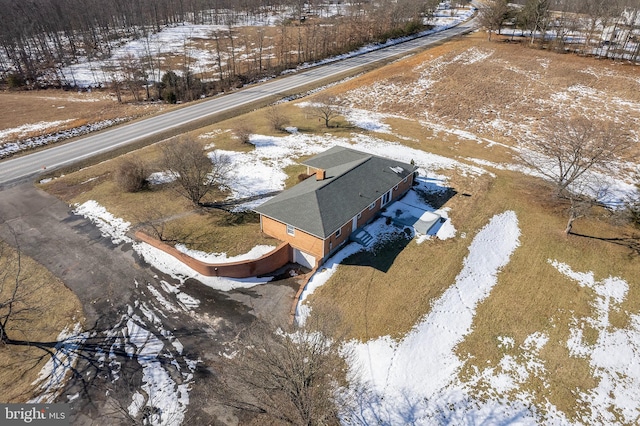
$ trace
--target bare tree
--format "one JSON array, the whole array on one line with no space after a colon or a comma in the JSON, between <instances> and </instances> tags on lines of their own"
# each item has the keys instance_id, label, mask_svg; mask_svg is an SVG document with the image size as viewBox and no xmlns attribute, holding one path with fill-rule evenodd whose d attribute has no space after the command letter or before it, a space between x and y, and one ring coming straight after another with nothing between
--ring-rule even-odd
<instances>
[{"instance_id":1,"label":"bare tree","mask_svg":"<svg viewBox=\"0 0 640 426\"><path fill-rule=\"evenodd\" d=\"M326 128L330 128L330 121L342 115L342 108L339 100L337 97L328 95L321 95L316 98L316 102L310 107L311 115L318 118L324 122Z\"/></svg>"},{"instance_id":2,"label":"bare tree","mask_svg":"<svg viewBox=\"0 0 640 426\"><path fill-rule=\"evenodd\" d=\"M346 409L347 401L341 401L339 408L334 401L334 392L338 383L343 383L346 376L346 365L344 356L348 356L348 352L341 349L343 340L335 334L335 329L326 322L325 316L317 316L303 328L293 328L286 332L263 323L254 323L243 338L243 347L224 369L222 376L224 383L219 389L221 402L244 411L264 415L281 422L293 425L317 425L338 424L339 409Z\"/></svg>"},{"instance_id":3,"label":"bare tree","mask_svg":"<svg viewBox=\"0 0 640 426\"><path fill-rule=\"evenodd\" d=\"M230 159L226 156L214 152L207 155L200 144L192 136L184 136L169 140L162 148L162 166L173 173L176 179L174 187L178 194L187 198L195 204L200 205L203 198L215 189L224 185L230 171Z\"/></svg>"},{"instance_id":4,"label":"bare tree","mask_svg":"<svg viewBox=\"0 0 640 426\"><path fill-rule=\"evenodd\" d=\"M499 35L503 23L507 17L509 12L509 8L507 0L488 0L480 6L478 18L482 26L483 26L487 29L488 35L488 39L490 42L493 31L497 31Z\"/></svg>"},{"instance_id":5,"label":"bare tree","mask_svg":"<svg viewBox=\"0 0 640 426\"><path fill-rule=\"evenodd\" d=\"M268 120L271 125L273 130L280 131L284 131L286 126L289 124L289 120L287 116L282 112L282 109L272 104L266 111L266 116Z\"/></svg>"},{"instance_id":6,"label":"bare tree","mask_svg":"<svg viewBox=\"0 0 640 426\"><path fill-rule=\"evenodd\" d=\"M140 89L146 82L148 77L144 70L142 61L131 53L128 53L119 60L119 66L121 74L123 77L123 83L128 88L136 102L140 102L141 98Z\"/></svg>"},{"instance_id":7,"label":"bare tree","mask_svg":"<svg viewBox=\"0 0 640 426\"><path fill-rule=\"evenodd\" d=\"M607 187L592 172L612 172L616 163L635 143L631 134L623 131L614 123L589 119L583 116L573 116L569 118L550 119L540 129L537 137L532 140L529 147L520 154L520 159L554 184L555 194L558 198L569 202L569 219L564 233L570 234L574 221L585 214L602 196Z\"/></svg>"},{"instance_id":8,"label":"bare tree","mask_svg":"<svg viewBox=\"0 0 640 426\"><path fill-rule=\"evenodd\" d=\"M551 0L526 0L525 4L520 10L520 19L526 28L530 30L530 44L533 45L536 37L536 33L540 31L540 47L544 43L546 31L547 31L550 21L550 4Z\"/></svg>"}]
</instances>

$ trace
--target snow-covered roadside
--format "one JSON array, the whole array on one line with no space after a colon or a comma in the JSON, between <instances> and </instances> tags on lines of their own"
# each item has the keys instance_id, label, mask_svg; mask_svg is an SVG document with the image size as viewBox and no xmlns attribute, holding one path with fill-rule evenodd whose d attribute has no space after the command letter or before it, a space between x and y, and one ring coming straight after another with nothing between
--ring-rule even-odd
<instances>
[{"instance_id":1,"label":"snow-covered roadside","mask_svg":"<svg viewBox=\"0 0 640 426\"><path fill-rule=\"evenodd\" d=\"M106 120L77 127L66 130L12 142L4 142L3 139L18 136L25 133L57 126L73 120L68 120L52 122L43 122L21 126L17 128L7 129L0 133L0 159L7 157L20 151L31 149L46 145L52 144L63 140L101 130L129 120L127 117L110 120Z\"/></svg>"}]
</instances>

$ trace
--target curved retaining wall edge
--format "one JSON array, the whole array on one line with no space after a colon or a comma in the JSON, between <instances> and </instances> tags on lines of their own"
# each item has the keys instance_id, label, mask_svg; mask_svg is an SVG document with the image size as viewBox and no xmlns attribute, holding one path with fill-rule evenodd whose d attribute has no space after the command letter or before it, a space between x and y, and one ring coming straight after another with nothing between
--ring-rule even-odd
<instances>
[{"instance_id":1,"label":"curved retaining wall edge","mask_svg":"<svg viewBox=\"0 0 640 426\"><path fill-rule=\"evenodd\" d=\"M293 250L288 242L282 243L270 252L256 259L217 264L206 263L193 258L179 251L173 247L158 240L141 231L136 231L135 236L137 240L147 243L179 260L202 275L209 276L217 276L233 278L247 278L271 273L284 266L288 263L292 262Z\"/></svg>"}]
</instances>

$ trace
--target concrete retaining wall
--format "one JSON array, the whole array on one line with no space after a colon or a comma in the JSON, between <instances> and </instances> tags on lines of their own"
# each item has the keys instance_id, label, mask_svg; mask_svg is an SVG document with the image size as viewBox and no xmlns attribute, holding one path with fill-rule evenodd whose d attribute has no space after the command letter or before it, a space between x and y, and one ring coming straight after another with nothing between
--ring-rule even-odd
<instances>
[{"instance_id":1,"label":"concrete retaining wall","mask_svg":"<svg viewBox=\"0 0 640 426\"><path fill-rule=\"evenodd\" d=\"M149 244L169 254L201 274L207 276L218 276L234 278L245 278L268 274L282 267L292 261L293 250L287 242L283 243L270 252L257 259L219 264L211 264L197 260L154 238L140 231L136 231L135 236L138 240Z\"/></svg>"}]
</instances>

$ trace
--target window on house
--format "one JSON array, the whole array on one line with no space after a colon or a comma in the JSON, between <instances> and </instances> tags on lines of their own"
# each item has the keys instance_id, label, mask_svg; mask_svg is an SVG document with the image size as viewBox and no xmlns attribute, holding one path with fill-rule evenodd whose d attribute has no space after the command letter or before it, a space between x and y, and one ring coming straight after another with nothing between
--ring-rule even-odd
<instances>
[{"instance_id":1,"label":"window on house","mask_svg":"<svg viewBox=\"0 0 640 426\"><path fill-rule=\"evenodd\" d=\"M362 213L360 213L362 212L358 213L357 218L358 219L360 219L362 217Z\"/></svg>"},{"instance_id":2,"label":"window on house","mask_svg":"<svg viewBox=\"0 0 640 426\"><path fill-rule=\"evenodd\" d=\"M335 232L335 237L337 237L335 238L340 237L341 233L341 228L339 229Z\"/></svg>"},{"instance_id":3,"label":"window on house","mask_svg":"<svg viewBox=\"0 0 640 426\"><path fill-rule=\"evenodd\" d=\"M400 185L396 185L394 188L394 190L398 190L399 186Z\"/></svg>"},{"instance_id":4,"label":"window on house","mask_svg":"<svg viewBox=\"0 0 640 426\"><path fill-rule=\"evenodd\" d=\"M407 182L408 178L409 177L405 177L403 181L405 184Z\"/></svg>"},{"instance_id":5,"label":"window on house","mask_svg":"<svg viewBox=\"0 0 640 426\"><path fill-rule=\"evenodd\" d=\"M382 198L381 206L383 206L390 202L391 198L391 192L393 191L388 191L390 192L385 193Z\"/></svg>"},{"instance_id":6,"label":"window on house","mask_svg":"<svg viewBox=\"0 0 640 426\"><path fill-rule=\"evenodd\" d=\"M374 202L369 205L369 210L373 210L375 208L376 204L376 202Z\"/></svg>"},{"instance_id":7,"label":"window on house","mask_svg":"<svg viewBox=\"0 0 640 426\"><path fill-rule=\"evenodd\" d=\"M294 236L295 234L295 230L294 226L290 225L287 225L286 227L286 231L288 235Z\"/></svg>"}]
</instances>

